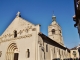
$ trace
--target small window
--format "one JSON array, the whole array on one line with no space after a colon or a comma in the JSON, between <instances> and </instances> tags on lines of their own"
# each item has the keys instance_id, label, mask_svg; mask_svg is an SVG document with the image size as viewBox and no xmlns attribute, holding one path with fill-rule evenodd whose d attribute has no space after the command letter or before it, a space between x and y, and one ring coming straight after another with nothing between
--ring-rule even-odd
<instances>
[{"instance_id":1,"label":"small window","mask_svg":"<svg viewBox=\"0 0 80 60\"><path fill-rule=\"evenodd\" d=\"M60 48L59 50L59 56L60 54Z\"/></svg>"},{"instance_id":2,"label":"small window","mask_svg":"<svg viewBox=\"0 0 80 60\"><path fill-rule=\"evenodd\" d=\"M73 54L76 54L76 51L73 51Z\"/></svg>"},{"instance_id":3,"label":"small window","mask_svg":"<svg viewBox=\"0 0 80 60\"><path fill-rule=\"evenodd\" d=\"M17 32L18 31L14 30L14 38L17 37Z\"/></svg>"},{"instance_id":4,"label":"small window","mask_svg":"<svg viewBox=\"0 0 80 60\"><path fill-rule=\"evenodd\" d=\"M46 44L46 52L48 52L48 44Z\"/></svg>"},{"instance_id":5,"label":"small window","mask_svg":"<svg viewBox=\"0 0 80 60\"><path fill-rule=\"evenodd\" d=\"M2 54L2 51L0 51L0 58Z\"/></svg>"},{"instance_id":6,"label":"small window","mask_svg":"<svg viewBox=\"0 0 80 60\"><path fill-rule=\"evenodd\" d=\"M55 34L55 29L52 29L52 34Z\"/></svg>"},{"instance_id":7,"label":"small window","mask_svg":"<svg viewBox=\"0 0 80 60\"><path fill-rule=\"evenodd\" d=\"M28 48L27 50L27 58L31 57L30 56L30 52Z\"/></svg>"},{"instance_id":8,"label":"small window","mask_svg":"<svg viewBox=\"0 0 80 60\"><path fill-rule=\"evenodd\" d=\"M44 53L44 60L45 58L45 51Z\"/></svg>"},{"instance_id":9,"label":"small window","mask_svg":"<svg viewBox=\"0 0 80 60\"><path fill-rule=\"evenodd\" d=\"M54 48L54 54L55 52L55 46Z\"/></svg>"},{"instance_id":10,"label":"small window","mask_svg":"<svg viewBox=\"0 0 80 60\"><path fill-rule=\"evenodd\" d=\"M73 54L75 58L76 56L76 51L73 51Z\"/></svg>"},{"instance_id":11,"label":"small window","mask_svg":"<svg viewBox=\"0 0 80 60\"><path fill-rule=\"evenodd\" d=\"M62 54L63 56L63 52L62 50Z\"/></svg>"},{"instance_id":12,"label":"small window","mask_svg":"<svg viewBox=\"0 0 80 60\"><path fill-rule=\"evenodd\" d=\"M61 30L59 30L60 32L61 34Z\"/></svg>"}]
</instances>

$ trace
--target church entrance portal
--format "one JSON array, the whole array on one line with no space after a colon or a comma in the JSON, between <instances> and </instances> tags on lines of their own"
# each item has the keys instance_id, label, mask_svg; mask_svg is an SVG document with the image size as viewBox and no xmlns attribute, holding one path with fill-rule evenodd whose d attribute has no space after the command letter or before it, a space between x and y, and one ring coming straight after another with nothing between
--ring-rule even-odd
<instances>
[{"instance_id":1,"label":"church entrance portal","mask_svg":"<svg viewBox=\"0 0 80 60\"><path fill-rule=\"evenodd\" d=\"M16 43L11 43L8 47L6 54L6 60L18 60L18 54L19 56L18 49Z\"/></svg>"}]
</instances>

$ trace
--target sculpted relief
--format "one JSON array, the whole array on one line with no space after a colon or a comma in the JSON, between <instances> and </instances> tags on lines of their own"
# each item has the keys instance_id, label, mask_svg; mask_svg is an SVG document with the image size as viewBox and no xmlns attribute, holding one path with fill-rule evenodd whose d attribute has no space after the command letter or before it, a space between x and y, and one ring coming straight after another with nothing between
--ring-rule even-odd
<instances>
[{"instance_id":1,"label":"sculpted relief","mask_svg":"<svg viewBox=\"0 0 80 60\"><path fill-rule=\"evenodd\" d=\"M32 31L36 31L36 28L31 26L32 25L28 25L26 28L18 31L16 29L17 33L16 31L17 35L15 39L14 34L14 30L12 35L11 33L10 35L10 33L2 36L0 38L0 43L3 42L14 40L24 38L33 36L32 35L31 31L32 33Z\"/></svg>"}]
</instances>

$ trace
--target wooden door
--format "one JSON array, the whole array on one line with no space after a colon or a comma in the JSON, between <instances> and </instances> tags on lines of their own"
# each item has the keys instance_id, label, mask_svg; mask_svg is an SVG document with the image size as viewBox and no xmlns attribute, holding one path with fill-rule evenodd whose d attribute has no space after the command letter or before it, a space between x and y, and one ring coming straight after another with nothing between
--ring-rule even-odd
<instances>
[{"instance_id":1,"label":"wooden door","mask_svg":"<svg viewBox=\"0 0 80 60\"><path fill-rule=\"evenodd\" d=\"M18 57L19 53L14 53L14 60L18 60Z\"/></svg>"}]
</instances>

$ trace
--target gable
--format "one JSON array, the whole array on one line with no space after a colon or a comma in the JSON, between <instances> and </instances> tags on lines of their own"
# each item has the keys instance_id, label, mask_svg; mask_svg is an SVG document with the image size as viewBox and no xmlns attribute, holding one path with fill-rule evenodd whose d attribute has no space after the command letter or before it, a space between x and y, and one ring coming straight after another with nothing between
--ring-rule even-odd
<instances>
[{"instance_id":1,"label":"gable","mask_svg":"<svg viewBox=\"0 0 80 60\"><path fill-rule=\"evenodd\" d=\"M35 25L29 22L22 18L18 16L16 16L16 17L8 27L4 32L2 35L13 34L14 29L15 30L20 31L22 29L24 29L32 27L33 27L34 29Z\"/></svg>"}]
</instances>

